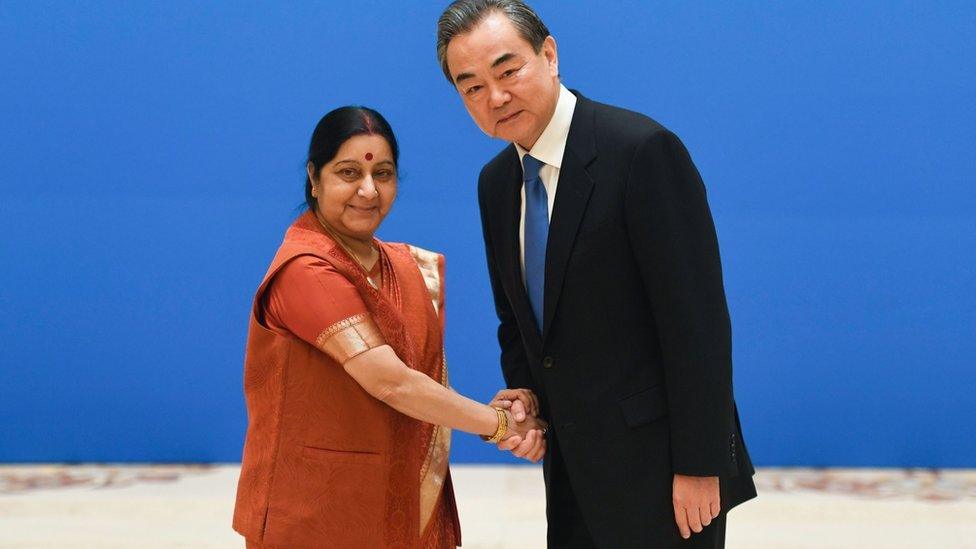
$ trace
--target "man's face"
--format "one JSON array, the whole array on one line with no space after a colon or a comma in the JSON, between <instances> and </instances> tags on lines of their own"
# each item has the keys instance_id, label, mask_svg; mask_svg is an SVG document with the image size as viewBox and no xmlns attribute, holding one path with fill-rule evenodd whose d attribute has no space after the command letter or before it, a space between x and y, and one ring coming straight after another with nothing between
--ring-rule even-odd
<instances>
[{"instance_id":1,"label":"man's face","mask_svg":"<svg viewBox=\"0 0 976 549\"><path fill-rule=\"evenodd\" d=\"M526 149L531 149L547 125L554 112L559 93L558 64L555 41L551 36L547 37L539 53L535 52L531 44L521 37L506 15L497 12L491 14L469 31L452 39L448 45L446 53L448 68L467 110L481 130L490 136L519 144Z\"/></svg>"}]
</instances>

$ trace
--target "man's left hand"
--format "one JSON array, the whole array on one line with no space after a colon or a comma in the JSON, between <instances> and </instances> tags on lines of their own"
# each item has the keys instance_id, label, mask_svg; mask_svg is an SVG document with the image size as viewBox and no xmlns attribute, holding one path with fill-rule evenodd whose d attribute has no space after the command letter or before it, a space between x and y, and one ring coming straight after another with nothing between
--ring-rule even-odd
<instances>
[{"instance_id":1,"label":"man's left hand","mask_svg":"<svg viewBox=\"0 0 976 549\"><path fill-rule=\"evenodd\" d=\"M528 432L524 438L517 435L511 437L498 443L497 448L504 451L510 451L514 455L532 462L536 463L544 457L547 445L544 431L535 429Z\"/></svg>"},{"instance_id":2,"label":"man's left hand","mask_svg":"<svg viewBox=\"0 0 976 549\"><path fill-rule=\"evenodd\" d=\"M685 539L690 538L692 532L699 533L720 513L720 499L719 480L718 476L708 477L700 477L675 474L673 484L673 503L676 522L681 535Z\"/></svg>"}]
</instances>

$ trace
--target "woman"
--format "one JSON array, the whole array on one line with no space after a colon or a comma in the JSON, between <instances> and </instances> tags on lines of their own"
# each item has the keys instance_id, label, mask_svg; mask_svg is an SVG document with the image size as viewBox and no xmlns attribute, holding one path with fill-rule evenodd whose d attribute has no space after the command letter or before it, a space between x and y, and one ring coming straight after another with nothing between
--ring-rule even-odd
<instances>
[{"instance_id":1,"label":"woman","mask_svg":"<svg viewBox=\"0 0 976 549\"><path fill-rule=\"evenodd\" d=\"M460 545L460 534L448 465L451 428L478 434L493 442L517 443L534 462L544 454L544 424L530 416L520 425L509 411L477 403L448 389L443 347L443 256L408 245L380 242L373 235L396 199L398 147L390 126L379 113L364 107L344 107L328 113L316 126L309 148L306 187L307 211L293 223L258 290L252 311L246 357L244 385L249 419L233 525L246 538L248 547L439 548ZM534 414L538 407L533 394L514 395Z\"/></svg>"}]
</instances>

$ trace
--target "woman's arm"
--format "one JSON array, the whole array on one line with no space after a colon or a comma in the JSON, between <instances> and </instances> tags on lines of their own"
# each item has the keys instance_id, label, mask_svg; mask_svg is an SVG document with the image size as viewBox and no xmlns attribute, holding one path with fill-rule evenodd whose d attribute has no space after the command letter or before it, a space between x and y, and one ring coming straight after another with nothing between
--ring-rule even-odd
<instances>
[{"instance_id":1,"label":"woman's arm","mask_svg":"<svg viewBox=\"0 0 976 549\"><path fill-rule=\"evenodd\" d=\"M498 416L493 408L465 397L447 388L425 375L406 366L389 345L382 345L351 358L343 364L344 370L371 395L404 414L422 421L479 435L492 436L498 428ZM518 436L524 439L534 430L533 438L541 436L541 430L547 426L539 419L528 418L520 424L516 422L508 410L508 433L504 439Z\"/></svg>"},{"instance_id":2,"label":"woman's arm","mask_svg":"<svg viewBox=\"0 0 976 549\"><path fill-rule=\"evenodd\" d=\"M477 434L492 436L497 431L499 418L494 409L459 395L429 377L406 366L391 347L386 345L378 328L366 312L367 308L354 285L323 259L303 255L291 261L277 274L264 300L266 311L265 321L273 329L292 334L314 346L337 362L370 394L402 413L419 420ZM545 452L545 440L541 433L546 424L526 419L519 424L507 410L508 436L503 440L519 452L515 455L538 461Z\"/></svg>"}]
</instances>

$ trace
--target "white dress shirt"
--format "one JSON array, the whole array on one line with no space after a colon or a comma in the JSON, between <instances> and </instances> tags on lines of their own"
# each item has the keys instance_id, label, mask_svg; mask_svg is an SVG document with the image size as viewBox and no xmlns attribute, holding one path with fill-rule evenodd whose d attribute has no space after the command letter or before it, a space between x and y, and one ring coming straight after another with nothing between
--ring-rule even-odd
<instances>
[{"instance_id":1,"label":"white dress shirt","mask_svg":"<svg viewBox=\"0 0 976 549\"><path fill-rule=\"evenodd\" d=\"M547 192L549 221L551 221L556 194L560 170L577 99L566 87L560 84L560 91L553 116L531 150L527 151L516 142L515 146L521 163L526 153L544 163L540 170L540 178ZM523 283L525 273L524 250L525 212L525 190L523 182L521 193L521 206L519 222L520 261L522 270Z\"/></svg>"}]
</instances>

